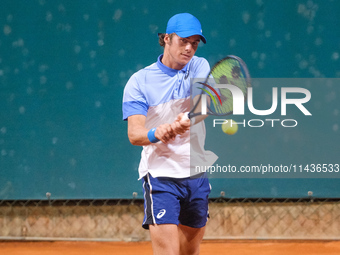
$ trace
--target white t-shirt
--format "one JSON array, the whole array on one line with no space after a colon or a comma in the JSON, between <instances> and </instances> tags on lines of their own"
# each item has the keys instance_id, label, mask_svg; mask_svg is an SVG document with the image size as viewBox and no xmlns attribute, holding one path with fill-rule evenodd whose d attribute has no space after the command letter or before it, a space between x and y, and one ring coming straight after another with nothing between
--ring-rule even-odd
<instances>
[{"instance_id":1,"label":"white t-shirt","mask_svg":"<svg viewBox=\"0 0 340 255\"><path fill-rule=\"evenodd\" d=\"M125 87L123 99L123 119L126 120L131 115L141 114L146 116L146 121L145 128L150 129L165 123L171 124L176 118L179 113L190 111L190 86L193 78L205 78L209 74L210 68L208 63L205 59L194 56L182 70L176 70L163 65L161 61L162 55L160 55L157 62L133 74ZM216 161L217 157L214 153L204 150L205 137L206 135L204 121L192 126L186 133L177 136L175 140L163 145L162 141L143 147L139 169L139 178L141 178L149 172L153 177L166 177L181 178L190 177L190 170L198 166L210 166Z\"/></svg>"}]
</instances>

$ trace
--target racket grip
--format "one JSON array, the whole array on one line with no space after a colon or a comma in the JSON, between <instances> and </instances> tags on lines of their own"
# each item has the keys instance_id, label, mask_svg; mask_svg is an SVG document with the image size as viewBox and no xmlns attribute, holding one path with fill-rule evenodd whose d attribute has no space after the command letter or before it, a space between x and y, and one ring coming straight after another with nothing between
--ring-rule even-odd
<instances>
[{"instance_id":1,"label":"racket grip","mask_svg":"<svg viewBox=\"0 0 340 255\"><path fill-rule=\"evenodd\" d=\"M189 112L185 112L181 119L181 121L186 121L190 119L189 116Z\"/></svg>"},{"instance_id":2,"label":"racket grip","mask_svg":"<svg viewBox=\"0 0 340 255\"><path fill-rule=\"evenodd\" d=\"M191 119L189 114L191 114L189 112L185 112L180 121L185 121L190 120L191 124L191 126L195 124L195 118Z\"/></svg>"}]
</instances>

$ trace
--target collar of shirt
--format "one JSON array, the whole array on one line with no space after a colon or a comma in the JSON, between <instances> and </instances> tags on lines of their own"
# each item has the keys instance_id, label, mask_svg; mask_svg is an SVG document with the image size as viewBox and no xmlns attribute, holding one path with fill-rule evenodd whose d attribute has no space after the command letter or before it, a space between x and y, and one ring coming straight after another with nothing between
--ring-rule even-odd
<instances>
[{"instance_id":1,"label":"collar of shirt","mask_svg":"<svg viewBox=\"0 0 340 255\"><path fill-rule=\"evenodd\" d=\"M180 71L184 73L187 72L188 68L189 65L192 60L190 60L184 68L180 70L173 69L165 65L161 62L163 55L162 53L158 58L157 63L158 68L164 72L166 74L172 77L174 76Z\"/></svg>"}]
</instances>

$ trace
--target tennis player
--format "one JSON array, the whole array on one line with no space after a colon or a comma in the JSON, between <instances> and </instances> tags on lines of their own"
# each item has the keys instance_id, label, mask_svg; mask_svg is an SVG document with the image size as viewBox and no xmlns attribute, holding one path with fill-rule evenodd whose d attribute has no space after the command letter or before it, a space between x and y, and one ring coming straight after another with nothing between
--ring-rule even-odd
<instances>
[{"instance_id":1,"label":"tennis player","mask_svg":"<svg viewBox=\"0 0 340 255\"><path fill-rule=\"evenodd\" d=\"M163 54L158 57L157 61L132 75L125 87L123 99L123 119L128 121L128 136L131 143L143 147L139 169L139 178L143 179L144 201L145 213L143 227L150 230L150 233L154 254L178 255L183 254L199 254L199 247L203 237L208 216L208 196L210 192L210 183L204 174L198 174L193 179L190 173L193 162L206 165L210 165L214 163L217 157L211 152L204 150L205 132L204 120L190 127L190 120L181 121L184 112L190 111L190 83L193 78L205 78L209 74L210 68L208 62L203 58L195 56L196 51L200 42L206 43L206 39L203 35L199 20L191 14L182 13L171 17L167 24L166 33L159 34L159 43L164 49ZM197 160L193 160L190 155L195 153Z\"/></svg>"}]
</instances>

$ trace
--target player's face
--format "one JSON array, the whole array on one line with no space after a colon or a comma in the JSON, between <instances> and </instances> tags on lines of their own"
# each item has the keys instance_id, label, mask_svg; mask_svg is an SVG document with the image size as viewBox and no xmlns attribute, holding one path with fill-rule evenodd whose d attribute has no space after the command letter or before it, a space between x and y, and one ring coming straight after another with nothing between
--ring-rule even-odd
<instances>
[{"instance_id":1,"label":"player's face","mask_svg":"<svg viewBox=\"0 0 340 255\"><path fill-rule=\"evenodd\" d=\"M168 36L165 37L166 47L165 45L164 55L162 60L163 64L164 64L171 68L179 70L183 68L191 59L194 55L197 49L198 45L200 41L200 35L195 35L185 38L180 37L175 34L171 41Z\"/></svg>"}]
</instances>

